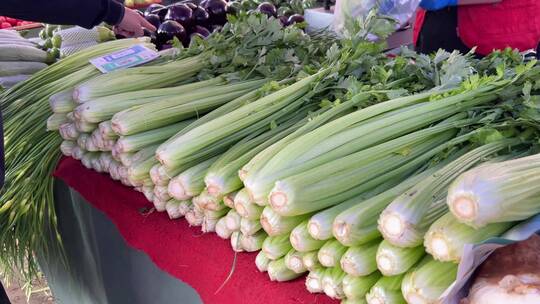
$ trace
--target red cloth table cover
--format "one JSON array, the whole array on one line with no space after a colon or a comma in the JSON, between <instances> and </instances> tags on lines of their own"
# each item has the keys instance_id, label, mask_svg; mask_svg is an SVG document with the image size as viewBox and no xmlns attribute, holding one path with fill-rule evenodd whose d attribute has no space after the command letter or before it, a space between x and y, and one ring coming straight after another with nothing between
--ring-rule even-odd
<instances>
[{"instance_id":1,"label":"red cloth table cover","mask_svg":"<svg viewBox=\"0 0 540 304\"><path fill-rule=\"evenodd\" d=\"M96 208L105 213L116 226L127 243L134 248L145 252L159 268L188 284L198 292L204 303L211 304L257 304L318 303L339 303L321 294L310 294L304 287L304 277L290 282L270 282L267 273L259 273L254 262L256 253L240 253L237 257L235 270L231 278L220 291L216 293L227 277L231 269L234 257L229 241L220 239L213 233L202 234L199 227L190 227L184 219L170 220L166 213L157 213L143 214L140 210L151 208L152 204L145 199L144 195L111 179L108 175L102 174L86 168L78 161L72 158L62 158L53 174L79 193Z\"/></svg>"}]
</instances>

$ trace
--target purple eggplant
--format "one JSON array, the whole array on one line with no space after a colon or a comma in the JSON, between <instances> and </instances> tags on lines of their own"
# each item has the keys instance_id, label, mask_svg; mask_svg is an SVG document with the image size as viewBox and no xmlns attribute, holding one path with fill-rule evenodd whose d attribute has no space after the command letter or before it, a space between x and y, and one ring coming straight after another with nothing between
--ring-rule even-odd
<instances>
[{"instance_id":1,"label":"purple eggplant","mask_svg":"<svg viewBox=\"0 0 540 304\"><path fill-rule=\"evenodd\" d=\"M241 6L240 2L236 1L230 1L229 3L228 1L226 13L231 15L235 15L241 10Z\"/></svg>"},{"instance_id":2,"label":"purple eggplant","mask_svg":"<svg viewBox=\"0 0 540 304\"><path fill-rule=\"evenodd\" d=\"M192 33L197 33L204 37L205 38L209 36L210 35L210 31L206 28L202 26L197 25L193 28Z\"/></svg>"},{"instance_id":3,"label":"purple eggplant","mask_svg":"<svg viewBox=\"0 0 540 304\"><path fill-rule=\"evenodd\" d=\"M221 25L211 25L209 29L208 27L208 29L211 33L216 32L222 31L220 30L224 27Z\"/></svg>"},{"instance_id":4,"label":"purple eggplant","mask_svg":"<svg viewBox=\"0 0 540 304\"><path fill-rule=\"evenodd\" d=\"M285 27L289 25L288 20L289 18L286 16L282 16L278 17L279 20L282 25L283 26Z\"/></svg>"},{"instance_id":5,"label":"purple eggplant","mask_svg":"<svg viewBox=\"0 0 540 304\"><path fill-rule=\"evenodd\" d=\"M203 8L202 7L198 7L193 10L192 18L195 25L200 25L205 26L209 24L209 15L207 11Z\"/></svg>"},{"instance_id":6,"label":"purple eggplant","mask_svg":"<svg viewBox=\"0 0 540 304\"><path fill-rule=\"evenodd\" d=\"M263 2L258 6L257 10L262 13L267 15L269 17L275 17L277 13L277 11L276 7L272 4L268 2Z\"/></svg>"},{"instance_id":7,"label":"purple eggplant","mask_svg":"<svg viewBox=\"0 0 540 304\"><path fill-rule=\"evenodd\" d=\"M185 4L176 4L171 6L170 6L167 13L165 17L165 20L173 20L179 23L185 27L190 27L193 21L192 18L192 10Z\"/></svg>"},{"instance_id":8,"label":"purple eggplant","mask_svg":"<svg viewBox=\"0 0 540 304\"><path fill-rule=\"evenodd\" d=\"M221 25L225 24L226 21L227 3L225 0L208 0L205 8L209 14L210 18L210 22L213 24L217 24Z\"/></svg>"},{"instance_id":9,"label":"purple eggplant","mask_svg":"<svg viewBox=\"0 0 540 304\"><path fill-rule=\"evenodd\" d=\"M194 32L194 34L193 32L190 36L190 41L196 36L202 39L205 39L205 37L199 33Z\"/></svg>"},{"instance_id":10,"label":"purple eggplant","mask_svg":"<svg viewBox=\"0 0 540 304\"><path fill-rule=\"evenodd\" d=\"M150 23L156 27L156 30L161 25L161 21L160 17L156 14L147 14L145 17L146 20Z\"/></svg>"},{"instance_id":11,"label":"purple eggplant","mask_svg":"<svg viewBox=\"0 0 540 304\"><path fill-rule=\"evenodd\" d=\"M305 20L303 16L299 14L294 14L290 16L288 20L288 25L292 25L292 24L304 22Z\"/></svg>"},{"instance_id":12,"label":"purple eggplant","mask_svg":"<svg viewBox=\"0 0 540 304\"><path fill-rule=\"evenodd\" d=\"M187 34L185 28L179 23L173 20L167 20L161 24L157 31L156 36L156 40L159 45L163 45L167 43L175 37L179 39L184 45L187 41Z\"/></svg>"},{"instance_id":13,"label":"purple eggplant","mask_svg":"<svg viewBox=\"0 0 540 304\"><path fill-rule=\"evenodd\" d=\"M157 12L162 10L165 12L161 13L164 15L166 12L166 7L160 4L154 3L147 7L144 13L145 16L149 14L158 14Z\"/></svg>"},{"instance_id":14,"label":"purple eggplant","mask_svg":"<svg viewBox=\"0 0 540 304\"><path fill-rule=\"evenodd\" d=\"M189 2L184 3L191 9L193 10L198 7L195 3Z\"/></svg>"}]
</instances>

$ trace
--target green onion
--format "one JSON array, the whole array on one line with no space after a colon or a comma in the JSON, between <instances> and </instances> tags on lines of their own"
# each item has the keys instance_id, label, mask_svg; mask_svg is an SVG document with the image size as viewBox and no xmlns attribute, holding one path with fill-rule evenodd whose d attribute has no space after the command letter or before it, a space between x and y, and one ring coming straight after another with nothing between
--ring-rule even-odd
<instances>
[{"instance_id":1,"label":"green onion","mask_svg":"<svg viewBox=\"0 0 540 304\"><path fill-rule=\"evenodd\" d=\"M457 272L457 265L453 263L441 262L436 261L429 257L425 257L420 264L406 274L402 282L401 289L404 297L408 303L429 304L436 303L444 291L453 283L456 278Z\"/></svg>"},{"instance_id":2,"label":"green onion","mask_svg":"<svg viewBox=\"0 0 540 304\"><path fill-rule=\"evenodd\" d=\"M359 299L360 298L356 299L342 299L340 303L341 304L365 304L368 302L364 299Z\"/></svg>"},{"instance_id":3,"label":"green onion","mask_svg":"<svg viewBox=\"0 0 540 304\"><path fill-rule=\"evenodd\" d=\"M292 230L290 234L290 241L294 249L301 252L308 252L320 249L325 243L325 241L319 240L314 239L308 232L308 221L306 220L301 223Z\"/></svg>"},{"instance_id":4,"label":"green onion","mask_svg":"<svg viewBox=\"0 0 540 304\"><path fill-rule=\"evenodd\" d=\"M366 296L367 304L407 304L401 292L401 286L403 279L405 275L401 275L389 277L383 277L379 279Z\"/></svg>"},{"instance_id":5,"label":"green onion","mask_svg":"<svg viewBox=\"0 0 540 304\"><path fill-rule=\"evenodd\" d=\"M322 280L326 271L326 268L321 267L317 267L309 272L309 274L307 275L305 284L308 291L312 293L319 293L323 292L323 289Z\"/></svg>"},{"instance_id":6,"label":"green onion","mask_svg":"<svg viewBox=\"0 0 540 304\"><path fill-rule=\"evenodd\" d=\"M347 249L347 248L334 239L330 239L319 249L318 256L319 262L326 267L332 267L339 266L341 258Z\"/></svg>"},{"instance_id":7,"label":"green onion","mask_svg":"<svg viewBox=\"0 0 540 304\"><path fill-rule=\"evenodd\" d=\"M465 172L456 179L449 188L447 201L451 212L459 221L473 227L478 228L494 223L522 220L532 216L540 212L540 191L537 186L539 181L540 154L503 162L486 164Z\"/></svg>"},{"instance_id":8,"label":"green onion","mask_svg":"<svg viewBox=\"0 0 540 304\"><path fill-rule=\"evenodd\" d=\"M334 267L332 268L327 268L323 276L321 281L323 290L325 294L331 298L336 299L341 299L346 297L343 290L343 280L346 275L340 267Z\"/></svg>"},{"instance_id":9,"label":"green onion","mask_svg":"<svg viewBox=\"0 0 540 304\"><path fill-rule=\"evenodd\" d=\"M255 233L250 235L244 234L242 234L241 240L241 244L243 249L248 252L253 252L261 250L263 243L267 237L267 234L263 231L259 231Z\"/></svg>"},{"instance_id":10,"label":"green onion","mask_svg":"<svg viewBox=\"0 0 540 304\"><path fill-rule=\"evenodd\" d=\"M240 231L241 231L243 235L252 235L256 233L262 229L260 222L261 221L255 220L251 220L246 218L242 218L240 222Z\"/></svg>"},{"instance_id":11,"label":"green onion","mask_svg":"<svg viewBox=\"0 0 540 304\"><path fill-rule=\"evenodd\" d=\"M358 245L350 247L346 250L342 257L341 256L340 264L342 268L347 274L355 276L366 276L376 271L377 271L377 265L375 259L378 246L380 242L379 239L371 242L364 245Z\"/></svg>"},{"instance_id":12,"label":"green onion","mask_svg":"<svg viewBox=\"0 0 540 304\"><path fill-rule=\"evenodd\" d=\"M486 157L494 153L517 143L515 140L504 140L487 144L479 147L465 154L430 176L425 179L395 199L384 211L380 216L379 221L379 229L385 239L394 245L402 247L415 247L422 244L424 234L431 223L440 216L444 209L429 215L431 219L425 219L429 212L434 209L429 206L434 203L432 199L445 195L448 185L460 174L473 166Z\"/></svg>"},{"instance_id":13,"label":"green onion","mask_svg":"<svg viewBox=\"0 0 540 304\"><path fill-rule=\"evenodd\" d=\"M276 281L280 282L289 281L298 278L302 274L298 274L291 270L286 267L284 257L279 259L270 261L268 265L267 271L271 281Z\"/></svg>"},{"instance_id":14,"label":"green onion","mask_svg":"<svg viewBox=\"0 0 540 304\"><path fill-rule=\"evenodd\" d=\"M347 275L343 278L343 282L342 283L345 296L349 299L365 299L366 295L381 277L381 275L379 272L375 272L367 276L358 277Z\"/></svg>"},{"instance_id":15,"label":"green onion","mask_svg":"<svg viewBox=\"0 0 540 304\"><path fill-rule=\"evenodd\" d=\"M424 246L420 246L411 248L401 248L392 245L386 241L382 241L378 248L376 256L377 266L383 275L388 276L393 276L405 273L419 261L425 254Z\"/></svg>"},{"instance_id":16,"label":"green onion","mask_svg":"<svg viewBox=\"0 0 540 304\"><path fill-rule=\"evenodd\" d=\"M253 220L259 220L264 208L255 204L251 199L246 189L244 188L238 191L234 197L234 202L233 206L242 217Z\"/></svg>"},{"instance_id":17,"label":"green onion","mask_svg":"<svg viewBox=\"0 0 540 304\"><path fill-rule=\"evenodd\" d=\"M285 256L292 248L292 247L289 241L289 237L288 233L283 235L275 236L269 236L263 241L262 249L265 253L268 258L272 260L276 260L280 258Z\"/></svg>"},{"instance_id":18,"label":"green onion","mask_svg":"<svg viewBox=\"0 0 540 304\"><path fill-rule=\"evenodd\" d=\"M204 177L207 171L210 166L218 157L214 157L200 163L184 171L177 176L171 179L168 185L168 189L171 196L177 199L182 200L188 199L201 193L205 187L204 182Z\"/></svg>"},{"instance_id":19,"label":"green onion","mask_svg":"<svg viewBox=\"0 0 540 304\"><path fill-rule=\"evenodd\" d=\"M318 260L318 252L319 251L316 250L308 252L303 252L302 261L304 265L304 266L307 270L312 271L317 268L322 267L322 266Z\"/></svg>"},{"instance_id":20,"label":"green onion","mask_svg":"<svg viewBox=\"0 0 540 304\"><path fill-rule=\"evenodd\" d=\"M500 235L512 227L515 223L510 222L490 224L479 229L475 229L465 224L460 223L451 213L447 213L434 222L426 233L424 243L427 252L431 254L436 259L445 262L450 261L459 263L461 259L465 244L475 244Z\"/></svg>"},{"instance_id":21,"label":"green onion","mask_svg":"<svg viewBox=\"0 0 540 304\"><path fill-rule=\"evenodd\" d=\"M268 270L268 266L271 261L270 259L266 257L265 253L263 251L259 251L259 252L256 257L255 262L256 265L258 270L261 272L265 272Z\"/></svg>"},{"instance_id":22,"label":"green onion","mask_svg":"<svg viewBox=\"0 0 540 304\"><path fill-rule=\"evenodd\" d=\"M310 215L295 216L291 217L282 216L278 214L271 208L268 206L264 208L260 218L261 224L263 228L270 236L274 236L286 234L290 233L292 230L302 222L307 219Z\"/></svg>"},{"instance_id":23,"label":"green onion","mask_svg":"<svg viewBox=\"0 0 540 304\"><path fill-rule=\"evenodd\" d=\"M300 273L299 274L303 273L307 271L307 269L303 263L303 256L304 254L293 249L292 249L286 254L285 259L285 263L287 267L288 268L296 273Z\"/></svg>"}]
</instances>

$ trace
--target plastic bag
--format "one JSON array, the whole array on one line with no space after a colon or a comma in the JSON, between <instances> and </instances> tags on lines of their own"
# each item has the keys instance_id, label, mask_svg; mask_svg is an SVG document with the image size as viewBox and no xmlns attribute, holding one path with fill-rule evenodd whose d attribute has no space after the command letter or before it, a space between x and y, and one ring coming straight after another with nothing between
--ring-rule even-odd
<instances>
[{"instance_id":1,"label":"plastic bag","mask_svg":"<svg viewBox=\"0 0 540 304\"><path fill-rule=\"evenodd\" d=\"M338 33L342 33L344 28L346 18L357 18L362 16L366 16L378 1L380 3L379 10L380 14L395 18L399 23L398 28L399 28L406 24L414 14L422 0L336 0L336 4L334 14L334 30Z\"/></svg>"}]
</instances>

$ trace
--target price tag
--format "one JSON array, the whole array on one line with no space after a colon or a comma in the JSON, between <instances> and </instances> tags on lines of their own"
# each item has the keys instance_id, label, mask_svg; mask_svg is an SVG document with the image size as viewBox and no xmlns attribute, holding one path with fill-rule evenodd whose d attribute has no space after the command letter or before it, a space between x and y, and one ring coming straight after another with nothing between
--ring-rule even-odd
<instances>
[{"instance_id":1,"label":"price tag","mask_svg":"<svg viewBox=\"0 0 540 304\"><path fill-rule=\"evenodd\" d=\"M159 57L159 53L142 45L135 45L129 48L112 53L99 57L91 59L90 62L93 65L103 73L108 73L116 70L123 69L131 67L140 65L151 61Z\"/></svg>"}]
</instances>

